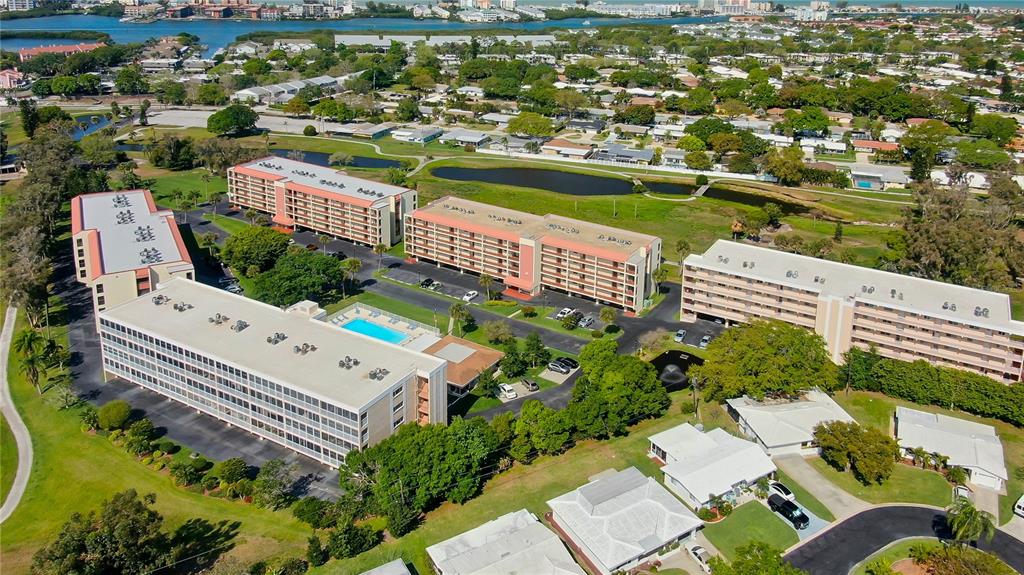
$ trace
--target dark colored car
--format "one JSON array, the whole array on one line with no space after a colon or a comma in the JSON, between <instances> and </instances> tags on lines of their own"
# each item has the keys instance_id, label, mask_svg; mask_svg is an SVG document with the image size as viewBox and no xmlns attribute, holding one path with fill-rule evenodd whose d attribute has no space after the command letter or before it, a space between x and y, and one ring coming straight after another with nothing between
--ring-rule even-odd
<instances>
[{"instance_id":1,"label":"dark colored car","mask_svg":"<svg viewBox=\"0 0 1024 575\"><path fill-rule=\"evenodd\" d=\"M426 278L419 283L420 287L426 288L430 286L434 283L434 280L430 278Z\"/></svg>"},{"instance_id":2,"label":"dark colored car","mask_svg":"<svg viewBox=\"0 0 1024 575\"><path fill-rule=\"evenodd\" d=\"M561 357L555 360L555 361L564 365L571 370L575 369L579 367L579 363L575 360L571 358L565 357Z\"/></svg>"},{"instance_id":3,"label":"dark colored car","mask_svg":"<svg viewBox=\"0 0 1024 575\"><path fill-rule=\"evenodd\" d=\"M530 391L537 391L540 389L537 383L533 381L528 379L523 379L522 383L525 388Z\"/></svg>"},{"instance_id":4,"label":"dark colored car","mask_svg":"<svg viewBox=\"0 0 1024 575\"><path fill-rule=\"evenodd\" d=\"M768 501L769 508L778 513L788 520L796 529L801 530L807 528L809 524L809 519L805 513L794 503L774 493L769 496Z\"/></svg>"}]
</instances>

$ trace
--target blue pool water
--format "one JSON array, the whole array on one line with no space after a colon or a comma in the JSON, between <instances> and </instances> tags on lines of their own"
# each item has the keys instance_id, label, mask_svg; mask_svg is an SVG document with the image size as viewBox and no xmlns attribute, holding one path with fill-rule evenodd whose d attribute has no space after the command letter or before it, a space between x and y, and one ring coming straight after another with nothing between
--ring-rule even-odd
<instances>
[{"instance_id":1,"label":"blue pool water","mask_svg":"<svg viewBox=\"0 0 1024 575\"><path fill-rule=\"evenodd\" d=\"M404 341L408 337L405 333L359 318L350 321L342 325L342 328L393 344L398 344Z\"/></svg>"}]
</instances>

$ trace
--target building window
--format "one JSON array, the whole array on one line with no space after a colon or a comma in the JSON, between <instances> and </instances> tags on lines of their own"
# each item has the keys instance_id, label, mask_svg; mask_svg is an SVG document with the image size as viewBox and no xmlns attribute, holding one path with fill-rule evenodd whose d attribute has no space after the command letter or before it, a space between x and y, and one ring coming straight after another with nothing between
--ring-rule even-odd
<instances>
[{"instance_id":1,"label":"building window","mask_svg":"<svg viewBox=\"0 0 1024 575\"><path fill-rule=\"evenodd\" d=\"M79 259L78 262L78 267L80 268L84 268L85 266L85 260L83 259Z\"/></svg>"},{"instance_id":2,"label":"building window","mask_svg":"<svg viewBox=\"0 0 1024 575\"><path fill-rule=\"evenodd\" d=\"M82 247L83 245L83 241L81 238L77 238L79 239L76 239L76 244L78 247Z\"/></svg>"},{"instance_id":3,"label":"building window","mask_svg":"<svg viewBox=\"0 0 1024 575\"><path fill-rule=\"evenodd\" d=\"M85 278L86 276L86 272L83 268L79 273L80 278Z\"/></svg>"},{"instance_id":4,"label":"building window","mask_svg":"<svg viewBox=\"0 0 1024 575\"><path fill-rule=\"evenodd\" d=\"M98 296L97 299L97 303L100 307L101 306L105 305L105 296Z\"/></svg>"},{"instance_id":5,"label":"building window","mask_svg":"<svg viewBox=\"0 0 1024 575\"><path fill-rule=\"evenodd\" d=\"M104 285L102 284L96 284L95 288L97 294L101 294L104 293Z\"/></svg>"}]
</instances>

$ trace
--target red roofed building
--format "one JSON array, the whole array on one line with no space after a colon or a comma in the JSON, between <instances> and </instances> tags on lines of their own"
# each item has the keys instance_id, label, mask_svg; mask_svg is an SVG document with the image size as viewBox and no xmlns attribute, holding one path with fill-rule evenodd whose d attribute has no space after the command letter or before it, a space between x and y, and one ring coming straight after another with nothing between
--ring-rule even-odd
<instances>
[{"instance_id":1,"label":"red roofed building","mask_svg":"<svg viewBox=\"0 0 1024 575\"><path fill-rule=\"evenodd\" d=\"M899 149L899 145L895 143L870 140L852 140L851 142L856 152L895 151Z\"/></svg>"},{"instance_id":2,"label":"red roofed building","mask_svg":"<svg viewBox=\"0 0 1024 575\"><path fill-rule=\"evenodd\" d=\"M19 88L25 83L24 74L15 69L8 69L4 70L0 70L0 90L10 90Z\"/></svg>"},{"instance_id":3,"label":"red roofed building","mask_svg":"<svg viewBox=\"0 0 1024 575\"><path fill-rule=\"evenodd\" d=\"M19 59L23 62L31 59L36 56L43 54L55 54L68 55L77 53L88 52L107 45L104 43L82 43L71 45L60 45L42 46L31 48L27 48L19 50Z\"/></svg>"}]
</instances>

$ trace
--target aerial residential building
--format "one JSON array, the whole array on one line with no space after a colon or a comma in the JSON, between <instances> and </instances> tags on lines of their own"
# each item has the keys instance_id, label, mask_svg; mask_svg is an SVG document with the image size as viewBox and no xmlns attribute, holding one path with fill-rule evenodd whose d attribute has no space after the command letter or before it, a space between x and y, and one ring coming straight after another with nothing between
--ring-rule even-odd
<instances>
[{"instance_id":1,"label":"aerial residential building","mask_svg":"<svg viewBox=\"0 0 1024 575\"><path fill-rule=\"evenodd\" d=\"M770 400L758 401L746 396L727 400L728 411L738 423L741 431L761 446L772 456L795 454L806 456L817 454L818 448L813 433L817 425L834 421L854 422L853 418L826 393L815 389L804 393L798 400Z\"/></svg>"},{"instance_id":2,"label":"aerial residential building","mask_svg":"<svg viewBox=\"0 0 1024 575\"><path fill-rule=\"evenodd\" d=\"M251 208L271 215L273 223L294 229L303 228L370 246L381 244L390 246L402 240L402 223L404 215L416 207L417 195L414 190L349 176L335 169L278 157L269 157L228 168L228 196L231 204L244 208Z\"/></svg>"},{"instance_id":3,"label":"aerial residential building","mask_svg":"<svg viewBox=\"0 0 1024 575\"><path fill-rule=\"evenodd\" d=\"M78 53L89 52L98 48L104 47L106 43L81 43L70 45L58 45L42 46L30 48L25 48L18 51L20 61L24 62L42 54L58 54L66 56Z\"/></svg>"},{"instance_id":4,"label":"aerial residential building","mask_svg":"<svg viewBox=\"0 0 1024 575\"><path fill-rule=\"evenodd\" d=\"M664 484L693 508L708 506L712 497L721 497L734 502L762 478L770 476L776 471L776 467L762 447L754 443L732 435L720 427L704 433L687 423L650 436L650 454L665 464L661 469L665 475Z\"/></svg>"},{"instance_id":5,"label":"aerial residential building","mask_svg":"<svg viewBox=\"0 0 1024 575\"><path fill-rule=\"evenodd\" d=\"M359 575L413 575L403 560L399 558L365 572Z\"/></svg>"},{"instance_id":6,"label":"aerial residential building","mask_svg":"<svg viewBox=\"0 0 1024 575\"><path fill-rule=\"evenodd\" d=\"M1008 477L1002 445L994 427L940 414L930 413L897 406L895 417L896 438L905 455L912 457L913 448L922 448L929 454L935 453L948 456L948 465L962 467L967 471L971 484L999 491L1003 490Z\"/></svg>"},{"instance_id":7,"label":"aerial residential building","mask_svg":"<svg viewBox=\"0 0 1024 575\"><path fill-rule=\"evenodd\" d=\"M121 378L333 467L340 465L348 451L366 448L388 437L404 422L445 423L447 419L445 360L322 321L326 314L313 302L303 301L285 310L197 282L175 278L149 294L98 313L104 376Z\"/></svg>"},{"instance_id":8,"label":"aerial residential building","mask_svg":"<svg viewBox=\"0 0 1024 575\"><path fill-rule=\"evenodd\" d=\"M661 262L661 240L657 237L548 214L540 216L453 197L444 197L407 215L405 228L407 256L415 260L427 261L457 270L490 275L518 294L537 295L544 288L576 295L636 312L643 309L654 291L653 273Z\"/></svg>"},{"instance_id":9,"label":"aerial residential building","mask_svg":"<svg viewBox=\"0 0 1024 575\"><path fill-rule=\"evenodd\" d=\"M590 565L591 571L605 575L631 569L674 543L691 539L703 523L674 496L655 480L644 475L633 466L621 471L605 473L593 481L547 502L552 511L551 522Z\"/></svg>"},{"instance_id":10,"label":"aerial residential building","mask_svg":"<svg viewBox=\"0 0 1024 575\"><path fill-rule=\"evenodd\" d=\"M529 511L522 509L504 515L457 536L428 547L426 551L439 575L585 575L584 571L576 564L558 536L546 527Z\"/></svg>"},{"instance_id":11,"label":"aerial residential building","mask_svg":"<svg viewBox=\"0 0 1024 575\"><path fill-rule=\"evenodd\" d=\"M824 338L830 356L837 364L851 347L875 348L880 355L906 361L923 359L931 363L971 371L1009 384L1021 380L1024 361L1024 322L1012 320L1009 295L980 290L779 251L720 239L702 255L694 254L685 259L682 282L681 317L686 322L704 315L732 322L745 322L754 319L776 319L813 330Z\"/></svg>"},{"instance_id":12,"label":"aerial residential building","mask_svg":"<svg viewBox=\"0 0 1024 575\"><path fill-rule=\"evenodd\" d=\"M172 212L157 209L149 190L128 190L117 192L87 194L78 196L71 200L71 219L76 279L91 288L94 310L101 311L142 295L155 288L157 284L178 276L194 280L194 267L180 234Z\"/></svg>"}]
</instances>

